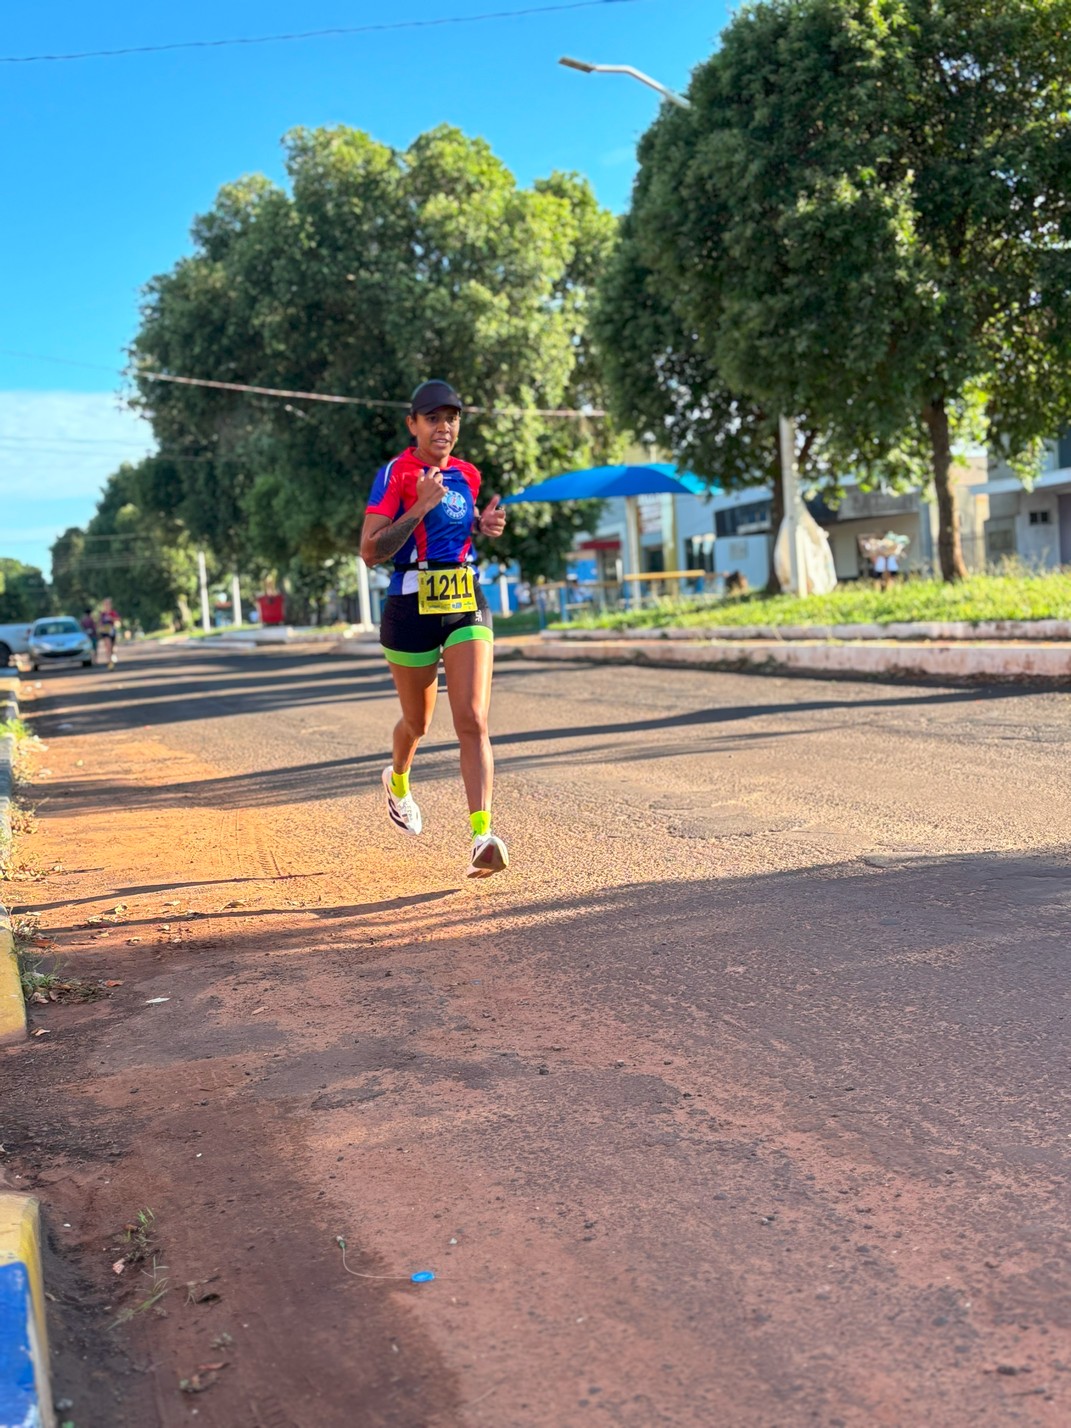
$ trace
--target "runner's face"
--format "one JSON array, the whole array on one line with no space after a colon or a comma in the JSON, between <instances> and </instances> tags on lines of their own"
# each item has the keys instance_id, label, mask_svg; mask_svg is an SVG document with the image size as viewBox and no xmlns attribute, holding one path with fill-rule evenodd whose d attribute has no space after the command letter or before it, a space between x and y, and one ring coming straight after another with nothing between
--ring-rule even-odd
<instances>
[{"instance_id":1,"label":"runner's face","mask_svg":"<svg viewBox=\"0 0 1071 1428\"><path fill-rule=\"evenodd\" d=\"M460 424L460 412L454 407L441 407L430 413L421 413L407 418L408 428L416 440L419 455L428 459L441 462L447 459L458 439Z\"/></svg>"}]
</instances>

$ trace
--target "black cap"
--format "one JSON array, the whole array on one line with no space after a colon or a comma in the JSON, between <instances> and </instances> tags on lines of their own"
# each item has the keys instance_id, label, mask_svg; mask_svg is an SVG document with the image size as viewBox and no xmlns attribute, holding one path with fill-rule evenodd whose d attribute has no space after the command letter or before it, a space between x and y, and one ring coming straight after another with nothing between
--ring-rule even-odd
<instances>
[{"instance_id":1,"label":"black cap","mask_svg":"<svg viewBox=\"0 0 1071 1428\"><path fill-rule=\"evenodd\" d=\"M464 403L458 394L449 383L441 380L429 380L418 386L412 395L409 414L429 413L443 407L453 407L459 411L463 410Z\"/></svg>"}]
</instances>

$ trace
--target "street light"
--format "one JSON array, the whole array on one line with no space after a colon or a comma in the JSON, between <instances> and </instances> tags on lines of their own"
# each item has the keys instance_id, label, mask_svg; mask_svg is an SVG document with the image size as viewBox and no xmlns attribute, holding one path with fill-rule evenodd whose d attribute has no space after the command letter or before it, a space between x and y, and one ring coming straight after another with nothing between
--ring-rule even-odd
<instances>
[{"instance_id":1,"label":"street light","mask_svg":"<svg viewBox=\"0 0 1071 1428\"><path fill-rule=\"evenodd\" d=\"M632 66L620 65L598 65L568 57L560 57L559 64L584 73L602 73L623 74L633 78L653 89L669 101L683 108L690 108L690 101Z\"/></svg>"},{"instance_id":2,"label":"street light","mask_svg":"<svg viewBox=\"0 0 1071 1428\"><path fill-rule=\"evenodd\" d=\"M804 562L800 557L800 545L799 500L796 455L796 433L794 420L782 415L779 420L779 435L785 527L787 531L789 551L791 593L804 595L808 593ZM691 108L690 101L632 66L620 65L599 65L569 57L560 57L559 64L583 73L600 73L623 74L635 79L659 93L665 100L683 108Z\"/></svg>"}]
</instances>

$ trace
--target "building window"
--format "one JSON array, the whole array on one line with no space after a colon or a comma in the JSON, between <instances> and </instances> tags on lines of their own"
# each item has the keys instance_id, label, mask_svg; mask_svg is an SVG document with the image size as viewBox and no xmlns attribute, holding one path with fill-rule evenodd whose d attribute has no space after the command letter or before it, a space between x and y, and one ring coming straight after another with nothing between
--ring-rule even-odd
<instances>
[{"instance_id":1,"label":"building window","mask_svg":"<svg viewBox=\"0 0 1071 1428\"><path fill-rule=\"evenodd\" d=\"M717 511L715 515L715 532L720 539L740 534L752 534L769 532L771 523L771 501L764 500Z\"/></svg>"},{"instance_id":2,"label":"building window","mask_svg":"<svg viewBox=\"0 0 1071 1428\"><path fill-rule=\"evenodd\" d=\"M694 570L703 570L708 573L714 573L714 538L712 534L685 539L685 564L687 569Z\"/></svg>"},{"instance_id":3,"label":"building window","mask_svg":"<svg viewBox=\"0 0 1071 1428\"><path fill-rule=\"evenodd\" d=\"M1016 547L1014 522L1009 520L996 523L991 521L986 524L985 533L987 560L995 563L1014 555Z\"/></svg>"},{"instance_id":4,"label":"building window","mask_svg":"<svg viewBox=\"0 0 1071 1428\"><path fill-rule=\"evenodd\" d=\"M1041 510L1033 510L1029 512L1029 524L1033 526L1051 524L1051 512L1047 509Z\"/></svg>"}]
</instances>

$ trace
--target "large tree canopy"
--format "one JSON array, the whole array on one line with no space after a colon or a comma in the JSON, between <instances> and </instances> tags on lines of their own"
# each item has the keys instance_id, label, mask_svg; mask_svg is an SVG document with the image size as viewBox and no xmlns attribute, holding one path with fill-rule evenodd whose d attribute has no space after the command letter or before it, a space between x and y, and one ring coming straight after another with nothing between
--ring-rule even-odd
<instances>
[{"instance_id":1,"label":"large tree canopy","mask_svg":"<svg viewBox=\"0 0 1071 1428\"><path fill-rule=\"evenodd\" d=\"M614 219L597 205L585 180L558 173L523 190L486 144L443 126L399 153L352 129L296 130L286 138L289 193L256 176L223 188L213 209L194 223L194 253L150 283L133 354L139 397L162 446L147 491L156 508L178 515L195 538L244 568L282 567L292 558L318 563L355 547L374 470L409 441L398 403L426 376L445 376L474 406L584 409L602 405L601 377L587 336L588 297L614 240ZM561 469L607 459L613 443L604 420L546 418L526 409L523 414L465 416L459 451L483 469L486 492L507 492ZM511 536L494 547L497 555L523 554L533 575L553 568L590 512L523 506L510 515ZM290 402L152 381L147 370L369 399L369 406Z\"/></svg>"},{"instance_id":2,"label":"large tree canopy","mask_svg":"<svg viewBox=\"0 0 1071 1428\"><path fill-rule=\"evenodd\" d=\"M0 623L30 622L49 613L49 594L47 584L40 569L26 564L14 558L0 558Z\"/></svg>"},{"instance_id":3,"label":"large tree canopy","mask_svg":"<svg viewBox=\"0 0 1071 1428\"><path fill-rule=\"evenodd\" d=\"M127 623L138 621L145 629L154 629L177 615L184 621L197 589L196 556L179 522L150 508L145 495L158 478L157 459L151 457L136 466L125 464L107 480L95 513L85 529L73 527L64 532L52 545L53 587L58 603L73 614L111 598Z\"/></svg>"},{"instance_id":4,"label":"large tree canopy","mask_svg":"<svg viewBox=\"0 0 1071 1428\"><path fill-rule=\"evenodd\" d=\"M1066 423L1071 394L1071 0L767 0L744 9L725 32L721 49L693 76L690 110L666 110L645 137L630 223L648 295L671 310L677 331L672 357L661 344L651 356L665 368L701 360L716 376L715 389L738 394L760 410L793 412L861 462L913 463L925 449L938 493L941 568L948 579L963 574L950 473L952 426L983 402L988 437L1018 457Z\"/></svg>"}]
</instances>

